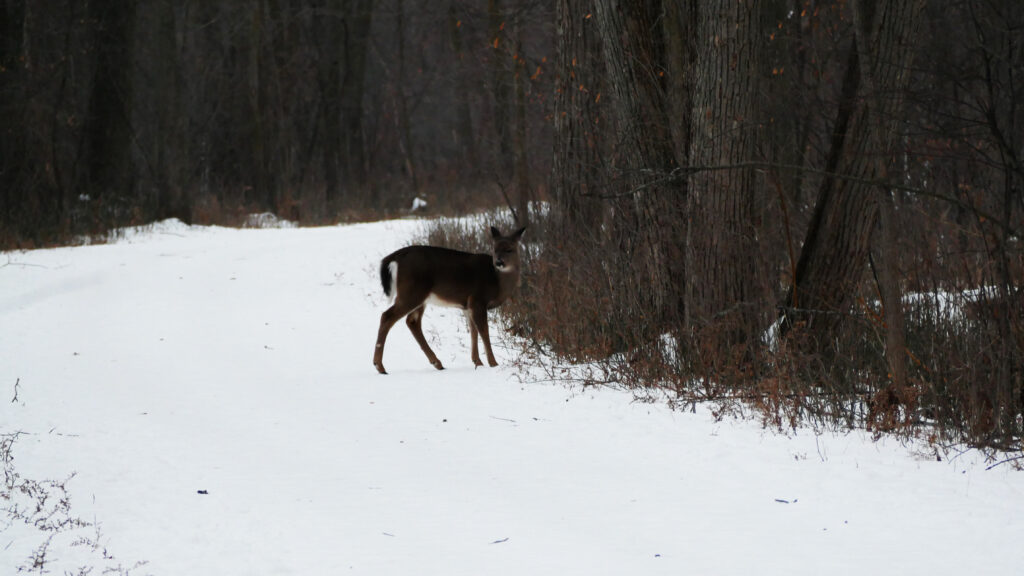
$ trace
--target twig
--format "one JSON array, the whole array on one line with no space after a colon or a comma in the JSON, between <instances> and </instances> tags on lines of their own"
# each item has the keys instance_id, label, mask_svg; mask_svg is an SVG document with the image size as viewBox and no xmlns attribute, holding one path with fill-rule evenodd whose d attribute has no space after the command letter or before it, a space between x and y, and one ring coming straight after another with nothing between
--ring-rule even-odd
<instances>
[{"instance_id":1,"label":"twig","mask_svg":"<svg viewBox=\"0 0 1024 576\"><path fill-rule=\"evenodd\" d=\"M0 269L9 266L32 267L43 268L45 269L49 267L43 265L37 264L18 262L12 261L12 260L9 254L7 257L7 262L1 265L0 264Z\"/></svg>"},{"instance_id":2,"label":"twig","mask_svg":"<svg viewBox=\"0 0 1024 576\"><path fill-rule=\"evenodd\" d=\"M985 470L987 471L1006 463L1024 460L1024 454L1021 455L1013 456L992 464L986 467Z\"/></svg>"},{"instance_id":3,"label":"twig","mask_svg":"<svg viewBox=\"0 0 1024 576\"><path fill-rule=\"evenodd\" d=\"M800 171L881 189L885 188L944 201L969 211L995 224L1010 236L1020 237L1021 233L1009 223L973 205L956 198L922 188L869 178L860 177L799 165L758 161L742 161L730 164L699 166L677 167L658 179L623 192L611 193L581 193L580 196L604 200L631 197L651 186L685 179L693 174L704 172L729 171L743 169Z\"/></svg>"},{"instance_id":4,"label":"twig","mask_svg":"<svg viewBox=\"0 0 1024 576\"><path fill-rule=\"evenodd\" d=\"M15 383L14 386L14 395L12 399L11 398L11 403L15 403L18 401L18 397L20 378L17 378Z\"/></svg>"}]
</instances>

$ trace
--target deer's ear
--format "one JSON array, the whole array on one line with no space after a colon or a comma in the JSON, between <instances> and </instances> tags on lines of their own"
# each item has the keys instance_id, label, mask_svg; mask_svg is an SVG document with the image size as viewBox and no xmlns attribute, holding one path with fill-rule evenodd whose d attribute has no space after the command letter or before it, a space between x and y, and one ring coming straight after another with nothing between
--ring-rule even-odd
<instances>
[{"instance_id":1,"label":"deer's ear","mask_svg":"<svg viewBox=\"0 0 1024 576\"><path fill-rule=\"evenodd\" d=\"M491 226L490 229L491 234L493 239L497 239L501 237L501 234L499 230L493 226Z\"/></svg>"},{"instance_id":2,"label":"deer's ear","mask_svg":"<svg viewBox=\"0 0 1024 576\"><path fill-rule=\"evenodd\" d=\"M524 232L526 228L526 226L524 226L512 234L510 238L514 241L519 241Z\"/></svg>"}]
</instances>

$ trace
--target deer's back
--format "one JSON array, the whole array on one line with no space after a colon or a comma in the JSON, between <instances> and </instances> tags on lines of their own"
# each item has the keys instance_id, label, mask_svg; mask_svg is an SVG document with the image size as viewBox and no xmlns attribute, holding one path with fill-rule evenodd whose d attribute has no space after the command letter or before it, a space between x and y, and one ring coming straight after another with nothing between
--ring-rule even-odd
<instances>
[{"instance_id":1,"label":"deer's back","mask_svg":"<svg viewBox=\"0 0 1024 576\"><path fill-rule=\"evenodd\" d=\"M427 246L409 246L396 251L384 259L385 265L392 261L397 262L397 282L399 293L416 299L430 296L449 305L465 307L470 297L479 298L489 301L497 297L498 289L498 278L489 254L475 254L446 248Z\"/></svg>"}]
</instances>

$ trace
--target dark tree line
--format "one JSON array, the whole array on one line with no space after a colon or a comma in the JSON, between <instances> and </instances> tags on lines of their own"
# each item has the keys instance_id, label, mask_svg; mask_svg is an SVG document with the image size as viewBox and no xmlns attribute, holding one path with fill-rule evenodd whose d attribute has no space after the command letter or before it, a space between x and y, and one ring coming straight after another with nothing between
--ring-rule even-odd
<instances>
[{"instance_id":1,"label":"dark tree line","mask_svg":"<svg viewBox=\"0 0 1024 576\"><path fill-rule=\"evenodd\" d=\"M6 246L40 245L127 224L174 217L190 222L239 223L247 213L266 211L309 223L384 215L407 209L417 195L440 209L463 210L505 202L503 190L512 203L545 183L532 174L548 172L550 163L550 73L546 61L551 49L553 23L547 3L508 0L415 2L404 0L226 0L222 2L155 0L126 1L4 0L0 4L0 241Z\"/></svg>"},{"instance_id":2,"label":"dark tree line","mask_svg":"<svg viewBox=\"0 0 1024 576\"><path fill-rule=\"evenodd\" d=\"M395 214L421 195L441 214L506 204L519 220L534 219L529 236L537 243L523 295L512 310L513 324L533 340L567 357L603 361L608 379L666 387L685 397L741 398L756 403L778 424L805 418L901 430L925 423L942 434L993 445L1019 447L1024 417L1024 215L1024 4L1011 0L706 0L436 0L312 0L138 1L0 0L0 242L7 247L40 245L127 224L175 216L189 222L239 223L250 212L267 211L308 224ZM532 199L547 199L549 211L529 212Z\"/></svg>"}]
</instances>

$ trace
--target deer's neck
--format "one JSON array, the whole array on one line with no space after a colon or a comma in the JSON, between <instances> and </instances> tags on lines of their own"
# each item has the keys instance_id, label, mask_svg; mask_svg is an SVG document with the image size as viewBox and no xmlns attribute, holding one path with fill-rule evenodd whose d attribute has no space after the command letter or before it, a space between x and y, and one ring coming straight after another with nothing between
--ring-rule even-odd
<instances>
[{"instance_id":1,"label":"deer's neck","mask_svg":"<svg viewBox=\"0 0 1024 576\"><path fill-rule=\"evenodd\" d=\"M506 301L513 294L520 283L520 278L519 267L514 268L516 269L503 271L495 269L498 280L498 293L495 299L491 302L489 307L495 307L500 305Z\"/></svg>"}]
</instances>

